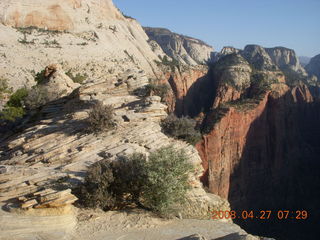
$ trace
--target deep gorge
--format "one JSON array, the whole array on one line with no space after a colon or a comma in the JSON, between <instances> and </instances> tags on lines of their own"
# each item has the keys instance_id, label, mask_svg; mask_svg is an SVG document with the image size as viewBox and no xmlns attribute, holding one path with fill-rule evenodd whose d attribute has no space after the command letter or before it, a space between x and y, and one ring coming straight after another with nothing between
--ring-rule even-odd
<instances>
[{"instance_id":1,"label":"deep gorge","mask_svg":"<svg viewBox=\"0 0 320 240\"><path fill-rule=\"evenodd\" d=\"M202 181L208 188L211 193L217 194L229 200L232 209L238 213L245 211L253 211L257 213L268 210L272 211L271 218L266 220L256 219L235 219L234 221L247 231L255 235L272 237L279 240L294 239L314 239L318 231L317 224L320 216L317 210L317 205L319 201L320 177L320 146L319 142L320 132L320 103L313 98L308 88L304 85L299 85L288 89L279 88L275 91L267 92L263 98L255 107L245 111L239 111L234 108L229 109L208 134L204 135L203 140L196 145L202 159L205 171ZM215 99L217 87L210 69L208 74L201 77L193 83L185 94L177 100L176 106L184 106L176 109L176 114L195 116L205 109L208 119L216 113L208 111ZM285 220L279 220L276 212L280 210L290 210L290 216ZM308 210L308 216L307 220L295 219L297 210ZM179 82L174 85L184 85Z\"/></svg>"}]
</instances>

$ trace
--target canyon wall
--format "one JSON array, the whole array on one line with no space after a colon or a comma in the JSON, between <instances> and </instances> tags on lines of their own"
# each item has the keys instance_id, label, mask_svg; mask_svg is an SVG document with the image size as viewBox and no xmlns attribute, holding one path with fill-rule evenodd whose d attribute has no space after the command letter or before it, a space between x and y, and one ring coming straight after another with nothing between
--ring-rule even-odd
<instances>
[{"instance_id":1,"label":"canyon wall","mask_svg":"<svg viewBox=\"0 0 320 240\"><path fill-rule=\"evenodd\" d=\"M239 212L243 210L258 212L262 210L307 210L310 215L306 221L292 220L280 221L274 218L264 222L260 220L234 220L247 230L260 235L271 236L277 239L312 239L316 231L315 225L319 216L316 209L319 197L315 190L320 188L320 165L318 160L320 152L318 140L320 136L320 104L312 95L307 85L301 82L291 87L286 83L291 82L281 71L282 66L269 55L265 49L255 46L247 46L242 54L236 53L221 57L219 61L212 67L213 71L211 84L215 83L216 87L207 84L206 88L216 89L211 109L206 114L202 128L205 134L202 141L196 145L202 159L205 173L202 177L202 182L208 187L209 191L229 200L232 209ZM252 63L256 64L251 71L245 71Z\"/></svg>"}]
</instances>

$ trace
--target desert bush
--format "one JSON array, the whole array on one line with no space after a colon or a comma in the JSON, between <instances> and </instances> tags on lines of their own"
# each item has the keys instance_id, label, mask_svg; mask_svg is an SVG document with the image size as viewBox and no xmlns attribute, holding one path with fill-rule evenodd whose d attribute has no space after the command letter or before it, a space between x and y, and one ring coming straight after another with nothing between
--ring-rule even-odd
<instances>
[{"instance_id":1,"label":"desert bush","mask_svg":"<svg viewBox=\"0 0 320 240\"><path fill-rule=\"evenodd\" d=\"M122 209L131 206L141 206L139 201L146 175L145 172L146 157L141 154L134 154L128 157L121 156L115 161L103 160L91 166L88 171L84 184L80 187L79 194L80 203L84 206L92 208L100 208L104 210L109 210Z\"/></svg>"},{"instance_id":2,"label":"desert bush","mask_svg":"<svg viewBox=\"0 0 320 240\"><path fill-rule=\"evenodd\" d=\"M80 204L86 207L93 208L100 208L104 210L114 209L116 203L114 195L110 192L109 187L113 183L114 179L112 165L112 163L105 160L96 163L92 165L89 169L85 178L84 184L81 186L76 194L78 195L79 201Z\"/></svg>"},{"instance_id":3,"label":"desert bush","mask_svg":"<svg viewBox=\"0 0 320 240\"><path fill-rule=\"evenodd\" d=\"M179 118L172 114L165 119L161 122L162 131L167 135L174 138L179 139L186 141L191 144L195 144L201 139L201 135L199 131L196 130L196 121L192 119L187 117L183 117Z\"/></svg>"},{"instance_id":4,"label":"desert bush","mask_svg":"<svg viewBox=\"0 0 320 240\"><path fill-rule=\"evenodd\" d=\"M5 120L13 122L18 118L22 118L24 115L25 114L25 110L21 107L11 107L6 105L0 113L0 118L1 120Z\"/></svg>"},{"instance_id":5,"label":"desert bush","mask_svg":"<svg viewBox=\"0 0 320 240\"><path fill-rule=\"evenodd\" d=\"M27 96L28 96L28 92L27 89L23 88L22 88L20 89L19 89L14 93L10 96L9 100L5 105L3 109L0 114L0 119L5 120L11 121L15 121L18 118L20 118L24 116L25 112L24 106L24 102Z\"/></svg>"},{"instance_id":6,"label":"desert bush","mask_svg":"<svg viewBox=\"0 0 320 240\"><path fill-rule=\"evenodd\" d=\"M188 162L188 159L186 155L183 151L177 151L170 147L162 148L153 153L151 153L146 164L146 181L142 193L142 204L162 216L170 217L176 215L182 205L186 199L186 194L191 185L188 183L189 175L193 169L192 164Z\"/></svg>"},{"instance_id":7,"label":"desert bush","mask_svg":"<svg viewBox=\"0 0 320 240\"><path fill-rule=\"evenodd\" d=\"M27 102L27 100L29 96L29 92L26 88L22 88L20 89L19 89L10 96L9 100L5 105L3 109L0 113L0 119L9 121L13 122L17 120L15 119L21 118L25 115L27 107L26 108Z\"/></svg>"},{"instance_id":8,"label":"desert bush","mask_svg":"<svg viewBox=\"0 0 320 240\"><path fill-rule=\"evenodd\" d=\"M150 154L148 161L144 155L140 154L134 154L127 157L120 157L114 161L103 160L91 166L85 179L84 183L77 192L80 203L84 206L94 208L98 207L107 210L122 209L128 207L133 207L140 206L151 210L163 216L167 216L174 215L184 201L187 191L190 187L188 182L189 174L193 168L189 162L185 153L181 151L177 151L172 148L162 148Z\"/></svg>"},{"instance_id":9,"label":"desert bush","mask_svg":"<svg viewBox=\"0 0 320 240\"><path fill-rule=\"evenodd\" d=\"M89 112L88 123L88 129L90 132L94 132L96 133L112 129L116 126L115 125L113 118L114 108L110 105L103 105L101 102L97 102L92 108Z\"/></svg>"},{"instance_id":10,"label":"desert bush","mask_svg":"<svg viewBox=\"0 0 320 240\"><path fill-rule=\"evenodd\" d=\"M88 75L86 74L82 75L79 73L78 73L74 76L72 72L70 71L72 70L68 70L66 73L66 75L70 77L73 81L73 82L81 84L88 78Z\"/></svg>"},{"instance_id":11,"label":"desert bush","mask_svg":"<svg viewBox=\"0 0 320 240\"><path fill-rule=\"evenodd\" d=\"M47 78L45 76L45 70L43 70L41 71L37 73L36 72L35 79L36 83L39 84L43 83L45 82Z\"/></svg>"}]
</instances>

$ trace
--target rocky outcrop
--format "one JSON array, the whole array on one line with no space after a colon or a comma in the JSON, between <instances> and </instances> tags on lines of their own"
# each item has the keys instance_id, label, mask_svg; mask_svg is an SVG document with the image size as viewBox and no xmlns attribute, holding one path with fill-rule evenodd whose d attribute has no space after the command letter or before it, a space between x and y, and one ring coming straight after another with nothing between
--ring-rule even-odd
<instances>
[{"instance_id":1,"label":"rocky outcrop","mask_svg":"<svg viewBox=\"0 0 320 240\"><path fill-rule=\"evenodd\" d=\"M237 100L251 84L251 74L252 70L248 62L239 54L228 54L220 59L215 66L214 78L218 80L218 89L216 97L213 104L213 107L216 108L221 104L226 102L233 101Z\"/></svg>"},{"instance_id":2,"label":"rocky outcrop","mask_svg":"<svg viewBox=\"0 0 320 240\"><path fill-rule=\"evenodd\" d=\"M170 30L161 28L156 28L144 27L144 29L151 40L157 42L161 47L164 52L169 56L177 60L182 64L193 65L204 64L210 60L213 49L212 47L202 41L201 40L186 36L171 32Z\"/></svg>"},{"instance_id":3,"label":"rocky outcrop","mask_svg":"<svg viewBox=\"0 0 320 240\"><path fill-rule=\"evenodd\" d=\"M281 70L286 71L290 70L295 72L303 76L307 75L305 70L300 64L299 59L296 54L294 50L282 47L276 47L274 48L266 48L266 50L269 55L273 61Z\"/></svg>"},{"instance_id":4,"label":"rocky outcrop","mask_svg":"<svg viewBox=\"0 0 320 240\"><path fill-rule=\"evenodd\" d=\"M111 0L96 1L86 0L65 1L61 0L52 1L28 0L23 2L15 0L0 1L0 76L9 80L9 84L15 89L25 86L31 86L35 84L34 79L36 73L41 71L44 67L54 62L61 64L66 71L70 70L73 74L88 75L87 81L101 81L107 78L114 78L116 74L131 69L142 68L150 78L156 78L160 73L154 60L159 60L158 55L165 55L160 48L156 55L148 44L148 37L140 25L136 20L124 17L113 4Z\"/></svg>"},{"instance_id":5,"label":"rocky outcrop","mask_svg":"<svg viewBox=\"0 0 320 240\"><path fill-rule=\"evenodd\" d=\"M212 108L205 116L202 129L207 133L201 142L197 144L197 148L203 161L203 166L206 171L202 179L211 192L230 200L231 208L236 211L249 210L260 211L267 208L276 211L286 208L291 209L315 209L317 198L313 190L320 186L320 182L317 177L320 171L320 167L317 160L319 153L317 142L320 132L317 122L320 118L320 111L319 104L314 99L307 85L301 82L291 87L287 85L287 75L281 72L265 50L255 46L248 46L245 51L247 55L230 54L222 58L213 66L212 83L217 82ZM311 239L313 228L317 218L313 216L307 224L302 224L300 229L290 222L286 226L291 228L292 236L282 230L284 225L280 224L276 219L270 220L269 224L263 224L258 221L236 221L247 230L258 235L267 235L272 232L275 238L286 238L291 237ZM252 73L249 64L253 61L257 61ZM310 172L307 177L301 171ZM301 233L312 232L307 236ZM241 61L243 55L247 60ZM304 196L309 195L308 201ZM212 90L216 87L211 85ZM210 84L205 87L210 88Z\"/></svg>"},{"instance_id":6,"label":"rocky outcrop","mask_svg":"<svg viewBox=\"0 0 320 240\"><path fill-rule=\"evenodd\" d=\"M28 1L21 5L19 0L8 0L6 1L2 1L0 5L1 7L0 20L2 24L16 28L35 27L51 30L66 31L70 31L88 28L88 23L93 22L102 21L110 19L116 19L123 20L124 18L122 15L113 4L112 0L106 0L97 2L86 0L67 0L69 1L57 0L49 3L38 0Z\"/></svg>"},{"instance_id":7,"label":"rocky outcrop","mask_svg":"<svg viewBox=\"0 0 320 240\"><path fill-rule=\"evenodd\" d=\"M242 52L241 52L245 59L257 69L260 70L268 71L277 70L277 66L274 63L270 56L267 52L266 49L258 45L247 45Z\"/></svg>"},{"instance_id":8,"label":"rocky outcrop","mask_svg":"<svg viewBox=\"0 0 320 240\"><path fill-rule=\"evenodd\" d=\"M72 204L78 200L72 193L71 195L71 189L67 189L62 191L52 190L54 189L45 189L40 191L39 191L27 196L23 196L18 198L20 202L20 207L23 209L36 208L34 209L43 208L59 208L67 206L71 204Z\"/></svg>"},{"instance_id":9,"label":"rocky outcrop","mask_svg":"<svg viewBox=\"0 0 320 240\"><path fill-rule=\"evenodd\" d=\"M217 209L229 210L229 206L227 201L205 192L199 180L202 173L201 160L195 148L183 142L169 138L161 132L160 120L167 116L166 109L167 107L160 102L160 97L156 96L141 98L128 93L147 85L148 80L142 71L129 70L122 74L120 79L87 84L77 89L69 96L51 102L43 107L37 116L41 116L38 122L24 122L22 133L4 135L1 144L1 163L5 171L0 177L0 201L21 198L23 208L57 206L64 203L71 204L74 199L70 196L68 191L62 192L51 192L44 196L36 197L43 188L53 188L76 185L83 180L87 167L100 160L107 158L114 160L119 156L139 152L147 155L152 151L164 146L172 146L177 149L184 149L190 160L196 167L194 174L190 178L190 183L194 189L188 193L188 206L181 211L181 217L209 218L210 211ZM117 126L116 130L103 134L98 137L93 134L89 134L82 130L86 128L89 106L98 101L111 105L115 108L115 119ZM50 66L47 71L51 77L60 76L59 71Z\"/></svg>"},{"instance_id":10,"label":"rocky outcrop","mask_svg":"<svg viewBox=\"0 0 320 240\"><path fill-rule=\"evenodd\" d=\"M160 81L163 83L170 83L171 91L165 99L166 103L169 107L169 112L173 112L177 115L181 116L183 115L187 116L188 115L192 116L197 111L198 103L194 98L200 97L198 93L201 90L197 88L197 85L207 79L208 68L204 66L191 67L182 67L181 71L167 72L164 78Z\"/></svg>"},{"instance_id":11,"label":"rocky outcrop","mask_svg":"<svg viewBox=\"0 0 320 240\"><path fill-rule=\"evenodd\" d=\"M318 79L319 82L320 80L320 54L315 56L314 56L306 66L305 68L309 75L315 75Z\"/></svg>"}]
</instances>

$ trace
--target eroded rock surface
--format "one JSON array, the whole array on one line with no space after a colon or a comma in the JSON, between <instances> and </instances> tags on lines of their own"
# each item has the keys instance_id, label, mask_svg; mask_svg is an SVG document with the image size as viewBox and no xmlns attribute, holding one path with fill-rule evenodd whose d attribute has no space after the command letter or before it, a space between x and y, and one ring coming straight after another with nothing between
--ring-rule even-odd
<instances>
[{"instance_id":1,"label":"eroded rock surface","mask_svg":"<svg viewBox=\"0 0 320 240\"><path fill-rule=\"evenodd\" d=\"M210 60L213 49L212 47L202 41L201 40L186 36L171 32L170 30L161 28L156 28L144 27L144 29L148 35L150 39L156 42L168 56L177 60L182 64L193 65L204 64ZM154 48L155 50L158 48Z\"/></svg>"},{"instance_id":2,"label":"eroded rock surface","mask_svg":"<svg viewBox=\"0 0 320 240\"><path fill-rule=\"evenodd\" d=\"M35 85L34 78L35 74L51 63L61 63L66 72L70 70L73 74L88 75L87 80L96 81L111 77L116 73L123 72L130 68L139 68L144 70L149 77L154 78L160 73L154 61L159 59L148 44L148 37L138 22L133 19L125 18L113 4L111 0L96 1L88 0L72 0L67 1L61 0L52 1L30 0L23 1L13 0L4 0L0 4L0 76L9 80L9 85L16 89L25 85L30 86Z\"/></svg>"}]
</instances>

